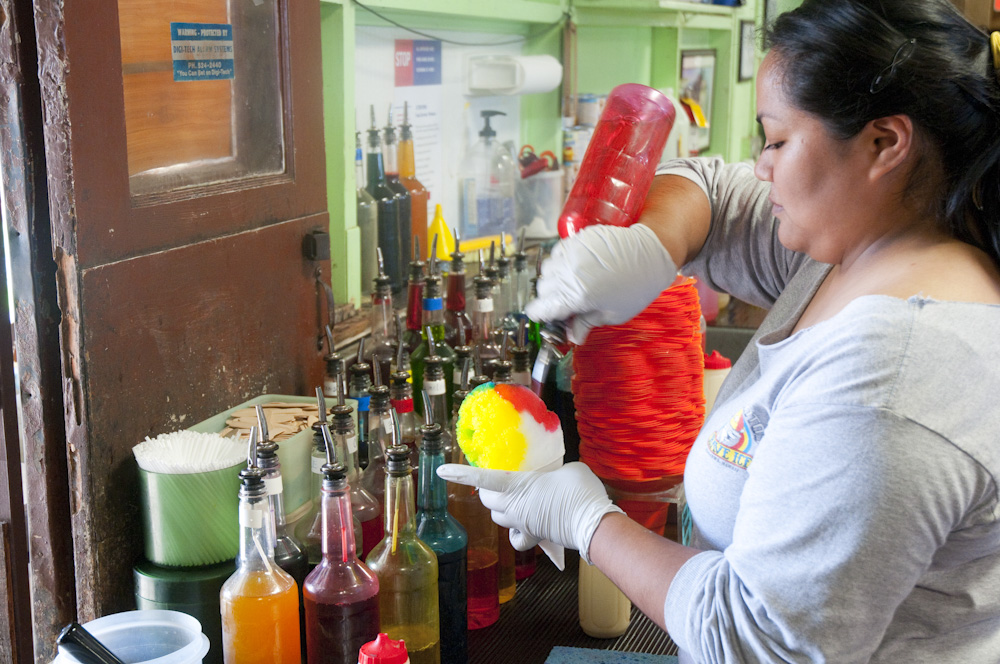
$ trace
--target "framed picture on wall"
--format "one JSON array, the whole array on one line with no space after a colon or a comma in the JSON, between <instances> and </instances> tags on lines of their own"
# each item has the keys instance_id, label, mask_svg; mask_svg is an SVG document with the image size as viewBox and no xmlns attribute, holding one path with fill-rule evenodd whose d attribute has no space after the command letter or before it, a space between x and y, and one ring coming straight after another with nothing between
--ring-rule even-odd
<instances>
[{"instance_id":1,"label":"framed picture on wall","mask_svg":"<svg viewBox=\"0 0 1000 664\"><path fill-rule=\"evenodd\" d=\"M709 148L711 136L711 123L714 92L714 77L716 66L716 53L714 49L686 50L681 52L679 90L680 88L680 100L687 108L691 117L691 135L690 146L700 154Z\"/></svg>"},{"instance_id":2,"label":"framed picture on wall","mask_svg":"<svg viewBox=\"0 0 1000 664\"><path fill-rule=\"evenodd\" d=\"M740 22L740 51L738 81L745 81L753 78L755 67L755 43L756 27L754 22L749 20L745 20Z\"/></svg>"}]
</instances>

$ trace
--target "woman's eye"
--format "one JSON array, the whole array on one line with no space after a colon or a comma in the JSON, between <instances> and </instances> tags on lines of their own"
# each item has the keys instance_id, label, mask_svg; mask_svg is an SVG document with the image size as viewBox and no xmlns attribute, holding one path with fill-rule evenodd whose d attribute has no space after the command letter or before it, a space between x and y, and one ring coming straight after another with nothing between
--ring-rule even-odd
<instances>
[{"instance_id":1,"label":"woman's eye","mask_svg":"<svg viewBox=\"0 0 1000 664\"><path fill-rule=\"evenodd\" d=\"M765 146L764 150L772 149L776 149L782 146L783 145L783 141L779 141L779 142L772 143Z\"/></svg>"}]
</instances>

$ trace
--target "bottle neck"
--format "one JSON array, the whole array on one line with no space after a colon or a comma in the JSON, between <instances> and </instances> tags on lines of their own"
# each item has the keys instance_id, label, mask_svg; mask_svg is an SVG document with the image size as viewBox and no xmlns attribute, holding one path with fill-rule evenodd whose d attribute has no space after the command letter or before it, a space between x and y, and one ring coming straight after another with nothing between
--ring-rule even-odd
<instances>
[{"instance_id":1,"label":"bottle neck","mask_svg":"<svg viewBox=\"0 0 1000 664\"><path fill-rule=\"evenodd\" d=\"M493 327L493 316L494 302L492 297L480 298L477 297L473 302L473 308L472 317L474 343L477 345L490 344L490 333Z\"/></svg>"},{"instance_id":2,"label":"bottle neck","mask_svg":"<svg viewBox=\"0 0 1000 664\"><path fill-rule=\"evenodd\" d=\"M392 538L395 532L397 538L406 535L415 535L415 522L413 518L415 514L413 478L411 472L401 476L390 474L386 475L385 510L384 528L387 537Z\"/></svg>"},{"instance_id":3,"label":"bottle neck","mask_svg":"<svg viewBox=\"0 0 1000 664\"><path fill-rule=\"evenodd\" d=\"M384 340L392 338L393 313L392 298L391 294L381 295L374 293L372 295L372 305L370 321L371 323L372 348L376 344Z\"/></svg>"},{"instance_id":4,"label":"bottle neck","mask_svg":"<svg viewBox=\"0 0 1000 664\"><path fill-rule=\"evenodd\" d=\"M383 166L381 151L370 149L367 153L367 185L369 189L385 181L385 172Z\"/></svg>"},{"instance_id":5,"label":"bottle neck","mask_svg":"<svg viewBox=\"0 0 1000 664\"><path fill-rule=\"evenodd\" d=\"M426 445L421 445L419 455L418 504L418 509L423 512L442 515L447 512L447 484L442 478L438 477L436 472L438 467L445 463L445 455L443 447L439 445L429 449Z\"/></svg>"},{"instance_id":6,"label":"bottle neck","mask_svg":"<svg viewBox=\"0 0 1000 664\"><path fill-rule=\"evenodd\" d=\"M400 140L398 153L399 157L399 174L400 178L415 178L415 172L414 144L412 140Z\"/></svg>"},{"instance_id":7,"label":"bottle neck","mask_svg":"<svg viewBox=\"0 0 1000 664\"><path fill-rule=\"evenodd\" d=\"M368 443L369 467L376 465L385 466L385 454L388 447L392 445L392 431L394 426L390 411L389 403L384 406L377 406L370 410L368 424Z\"/></svg>"},{"instance_id":8,"label":"bottle neck","mask_svg":"<svg viewBox=\"0 0 1000 664\"><path fill-rule=\"evenodd\" d=\"M241 532L238 567L242 571L270 571L275 567L274 558L274 543L271 536L273 529L273 520L267 496L246 497L241 495L239 507L239 520L241 527Z\"/></svg>"},{"instance_id":9,"label":"bottle neck","mask_svg":"<svg viewBox=\"0 0 1000 664\"><path fill-rule=\"evenodd\" d=\"M443 429L447 426L449 419L446 397L444 390L437 394L428 394L433 422L438 423Z\"/></svg>"},{"instance_id":10,"label":"bottle neck","mask_svg":"<svg viewBox=\"0 0 1000 664\"><path fill-rule=\"evenodd\" d=\"M412 282L408 285L407 314L406 324L408 330L420 331L422 324L423 304L422 300L423 290L423 282Z\"/></svg>"},{"instance_id":11,"label":"bottle neck","mask_svg":"<svg viewBox=\"0 0 1000 664\"><path fill-rule=\"evenodd\" d=\"M334 431L332 438L334 442L336 455L336 459L345 465L347 474L347 481L354 484L359 474L359 459L357 435L352 427L349 431ZM325 454L323 463L325 463Z\"/></svg>"},{"instance_id":12,"label":"bottle neck","mask_svg":"<svg viewBox=\"0 0 1000 664\"><path fill-rule=\"evenodd\" d=\"M283 493L282 478L280 470L280 466L276 465L267 469L264 476L264 480L270 509L273 514L275 542L277 537L285 535L285 512L283 504ZM277 465L277 458L273 461Z\"/></svg>"},{"instance_id":13,"label":"bottle neck","mask_svg":"<svg viewBox=\"0 0 1000 664\"><path fill-rule=\"evenodd\" d=\"M346 482L332 482L324 479L321 496L322 508L322 555L332 563L346 563L356 558L356 543L353 528L353 516L350 497Z\"/></svg>"},{"instance_id":14,"label":"bottle neck","mask_svg":"<svg viewBox=\"0 0 1000 664\"><path fill-rule=\"evenodd\" d=\"M464 272L453 272L448 274L447 287L447 297L446 304L447 310L459 312L464 311L466 306L466 297L465 276Z\"/></svg>"},{"instance_id":15,"label":"bottle neck","mask_svg":"<svg viewBox=\"0 0 1000 664\"><path fill-rule=\"evenodd\" d=\"M398 179L399 174L397 147L395 141L387 142L383 145L383 157L385 173L386 177L390 179Z\"/></svg>"},{"instance_id":16,"label":"bottle neck","mask_svg":"<svg viewBox=\"0 0 1000 664\"><path fill-rule=\"evenodd\" d=\"M364 164L362 151L359 147L356 151L355 170L356 184L357 188L364 188L367 184L365 179Z\"/></svg>"}]
</instances>

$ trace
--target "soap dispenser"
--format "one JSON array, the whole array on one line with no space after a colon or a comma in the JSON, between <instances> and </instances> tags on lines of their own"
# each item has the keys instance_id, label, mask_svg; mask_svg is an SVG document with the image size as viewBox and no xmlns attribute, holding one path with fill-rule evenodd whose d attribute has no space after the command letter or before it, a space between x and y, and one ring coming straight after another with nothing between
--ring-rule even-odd
<instances>
[{"instance_id":1,"label":"soap dispenser","mask_svg":"<svg viewBox=\"0 0 1000 664\"><path fill-rule=\"evenodd\" d=\"M507 115L501 111L485 110L481 112L484 124L479 133L479 139L470 147L463 164L460 197L461 204L460 225L462 237L470 239L505 233L514 234L514 200L517 168L512 156L496 138L496 132L491 125L491 117Z\"/></svg>"}]
</instances>

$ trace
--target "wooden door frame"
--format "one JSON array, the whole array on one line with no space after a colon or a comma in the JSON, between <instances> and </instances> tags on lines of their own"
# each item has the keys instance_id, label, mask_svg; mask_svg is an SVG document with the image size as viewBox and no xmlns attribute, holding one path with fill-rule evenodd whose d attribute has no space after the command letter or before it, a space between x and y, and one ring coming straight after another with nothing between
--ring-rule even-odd
<instances>
[{"instance_id":1,"label":"wooden door frame","mask_svg":"<svg viewBox=\"0 0 1000 664\"><path fill-rule=\"evenodd\" d=\"M63 406L55 264L52 256L43 124L35 33L34 7L31 0L0 0L3 23L0 27L0 144L15 313L13 346L17 354L21 403L23 450L19 450L17 424L8 417L15 414L13 374L2 373L0 389L4 419L4 439L13 541L18 548L9 566L16 582L8 598L15 624L11 662L49 662L55 653L54 638L60 628L75 617L75 588ZM11 347L6 303L0 313L0 355ZM30 574L30 589L23 587ZM22 558L27 553L31 569ZM26 503L26 516L19 508Z\"/></svg>"}]
</instances>

